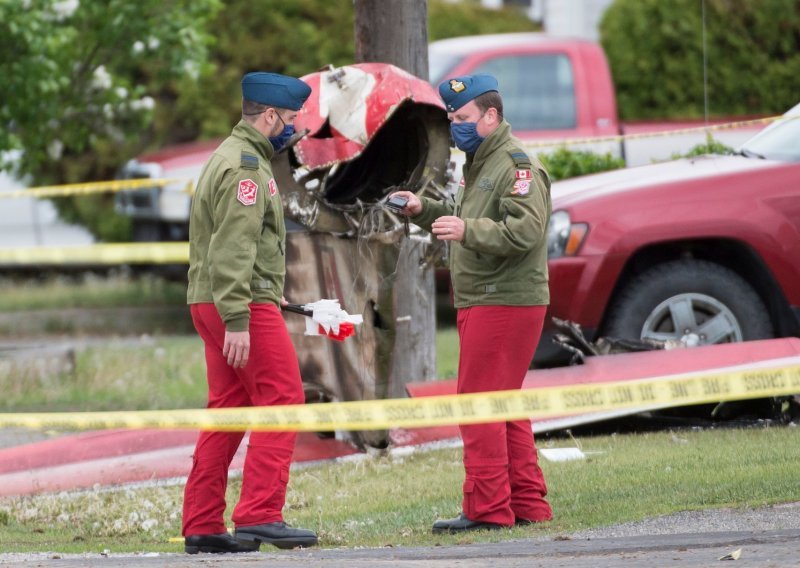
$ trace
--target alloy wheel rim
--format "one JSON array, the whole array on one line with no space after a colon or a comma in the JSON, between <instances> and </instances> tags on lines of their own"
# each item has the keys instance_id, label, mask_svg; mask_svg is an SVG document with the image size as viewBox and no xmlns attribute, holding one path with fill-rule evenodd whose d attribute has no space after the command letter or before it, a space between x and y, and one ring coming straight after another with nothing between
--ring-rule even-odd
<instances>
[{"instance_id":1,"label":"alloy wheel rim","mask_svg":"<svg viewBox=\"0 0 800 568\"><path fill-rule=\"evenodd\" d=\"M733 313L727 306L711 296L698 293L685 293L670 297L654 308L643 324L640 338L661 341L680 341L689 345L702 345L744 341L741 326Z\"/></svg>"}]
</instances>

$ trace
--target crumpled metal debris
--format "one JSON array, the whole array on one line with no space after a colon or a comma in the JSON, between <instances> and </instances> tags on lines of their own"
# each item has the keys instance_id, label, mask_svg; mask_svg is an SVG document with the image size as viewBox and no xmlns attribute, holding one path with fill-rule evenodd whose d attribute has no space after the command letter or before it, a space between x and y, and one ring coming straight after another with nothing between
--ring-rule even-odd
<instances>
[{"instance_id":1,"label":"crumpled metal debris","mask_svg":"<svg viewBox=\"0 0 800 568\"><path fill-rule=\"evenodd\" d=\"M553 342L572 354L569 365L582 365L588 357L647 351L685 349L698 346L695 338L690 335L680 340L673 339L662 341L647 339L640 340L603 336L594 341L587 340L583 333L580 325L574 322L552 317L552 322L559 331L553 335ZM719 402L706 414L698 410L703 417L718 420L771 420L783 424L789 423L800 417L800 395L738 401Z\"/></svg>"},{"instance_id":2,"label":"crumpled metal debris","mask_svg":"<svg viewBox=\"0 0 800 568\"><path fill-rule=\"evenodd\" d=\"M649 339L637 340L604 336L592 342L588 341L583 334L581 326L574 322L552 317L552 322L560 332L553 335L553 341L562 348L572 353L570 364L574 365L583 363L586 357L623 353L662 350L682 349L694 346L689 341L675 340L660 341Z\"/></svg>"},{"instance_id":3,"label":"crumpled metal debris","mask_svg":"<svg viewBox=\"0 0 800 568\"><path fill-rule=\"evenodd\" d=\"M404 221L384 206L387 195L399 189L443 197L450 177L450 142L449 125L443 105L434 88L427 82L392 65L380 63L362 63L335 68L331 66L302 78L312 87L312 94L297 116L294 126L304 135L291 139L288 147L273 164L287 216L312 231L398 243L405 234Z\"/></svg>"}]
</instances>

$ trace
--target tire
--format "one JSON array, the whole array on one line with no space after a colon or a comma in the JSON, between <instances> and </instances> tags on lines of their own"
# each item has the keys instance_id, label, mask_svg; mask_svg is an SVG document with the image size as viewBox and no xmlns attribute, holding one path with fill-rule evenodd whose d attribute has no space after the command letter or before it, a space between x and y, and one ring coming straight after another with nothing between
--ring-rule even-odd
<instances>
[{"instance_id":1,"label":"tire","mask_svg":"<svg viewBox=\"0 0 800 568\"><path fill-rule=\"evenodd\" d=\"M635 278L625 287L614 302L606 320L605 335L630 339L683 340L691 345L702 345L770 338L774 337L774 329L766 308L756 291L741 277L730 269L708 261L692 259L684 259L656 265Z\"/></svg>"}]
</instances>

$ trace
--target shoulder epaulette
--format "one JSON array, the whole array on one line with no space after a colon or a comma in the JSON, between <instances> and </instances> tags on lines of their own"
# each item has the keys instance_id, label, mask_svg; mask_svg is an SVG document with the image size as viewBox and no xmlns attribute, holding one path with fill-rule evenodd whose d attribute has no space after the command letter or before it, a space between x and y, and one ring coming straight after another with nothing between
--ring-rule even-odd
<instances>
[{"instance_id":1,"label":"shoulder epaulette","mask_svg":"<svg viewBox=\"0 0 800 568\"><path fill-rule=\"evenodd\" d=\"M526 153L522 151L518 148L513 148L508 150L510 156L514 162L515 166L519 169L531 169L532 165L531 159Z\"/></svg>"},{"instance_id":2,"label":"shoulder epaulette","mask_svg":"<svg viewBox=\"0 0 800 568\"><path fill-rule=\"evenodd\" d=\"M257 170L259 167L259 160L257 156L252 154L247 153L243 151L241 154L241 168L246 169L253 170Z\"/></svg>"}]
</instances>

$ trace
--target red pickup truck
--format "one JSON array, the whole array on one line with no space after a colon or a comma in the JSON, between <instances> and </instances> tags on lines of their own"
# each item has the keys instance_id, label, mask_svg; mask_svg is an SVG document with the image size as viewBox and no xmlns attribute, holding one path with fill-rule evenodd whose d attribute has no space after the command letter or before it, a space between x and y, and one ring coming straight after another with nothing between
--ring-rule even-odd
<instances>
[{"instance_id":1,"label":"red pickup truck","mask_svg":"<svg viewBox=\"0 0 800 568\"><path fill-rule=\"evenodd\" d=\"M597 174L553 184L553 214L549 230L549 266L552 297L550 315L580 323L589 337L599 334L626 338L677 339L693 346L800 334L800 104L743 145L735 155L704 156ZM543 342L537 357L542 361L554 354L552 346Z\"/></svg>"}]
</instances>

